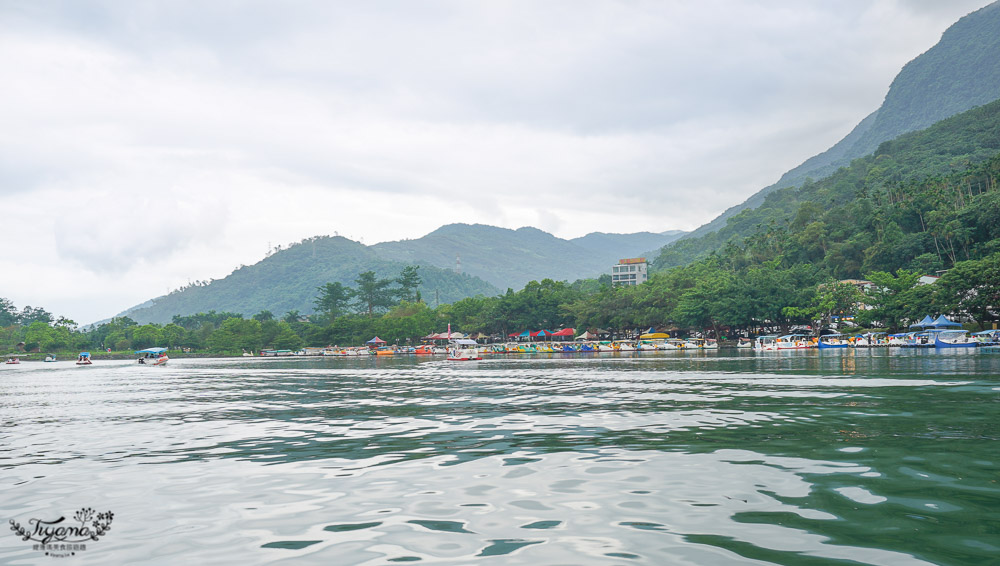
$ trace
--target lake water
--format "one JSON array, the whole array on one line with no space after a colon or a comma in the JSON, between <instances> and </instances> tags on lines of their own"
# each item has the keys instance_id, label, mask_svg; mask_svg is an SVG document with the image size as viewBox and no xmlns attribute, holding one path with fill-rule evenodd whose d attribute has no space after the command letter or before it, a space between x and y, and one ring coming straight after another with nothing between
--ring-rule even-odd
<instances>
[{"instance_id":1,"label":"lake water","mask_svg":"<svg viewBox=\"0 0 1000 566\"><path fill-rule=\"evenodd\" d=\"M418 359L276 359L174 360L162 368L103 361L79 369L71 362L0 367L0 518L27 527L31 519L81 526L72 517L79 509L114 512L109 530L70 557L47 556L6 528L0 538L0 564L28 564L560 564L997 564L1000 549L1000 354L928 351L786 352L721 352L646 354L634 357L514 357L463 363Z\"/></svg>"}]
</instances>

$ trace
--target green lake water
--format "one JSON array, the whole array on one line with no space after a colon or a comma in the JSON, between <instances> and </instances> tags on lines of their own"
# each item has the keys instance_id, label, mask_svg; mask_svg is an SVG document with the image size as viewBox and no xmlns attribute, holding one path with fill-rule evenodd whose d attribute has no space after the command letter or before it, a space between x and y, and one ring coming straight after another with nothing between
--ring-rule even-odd
<instances>
[{"instance_id":1,"label":"green lake water","mask_svg":"<svg viewBox=\"0 0 1000 566\"><path fill-rule=\"evenodd\" d=\"M87 368L64 362L0 366L0 516L8 527L0 536L0 564L570 564L796 564L1000 564L1000 354L928 351L722 352L560 357L540 355L459 363L425 359L272 359L174 360L164 367L143 367L124 362L98 362ZM68 557L48 556L10 529L12 521L26 529L32 519L75 525L73 514L85 508L114 513L109 530Z\"/></svg>"}]
</instances>

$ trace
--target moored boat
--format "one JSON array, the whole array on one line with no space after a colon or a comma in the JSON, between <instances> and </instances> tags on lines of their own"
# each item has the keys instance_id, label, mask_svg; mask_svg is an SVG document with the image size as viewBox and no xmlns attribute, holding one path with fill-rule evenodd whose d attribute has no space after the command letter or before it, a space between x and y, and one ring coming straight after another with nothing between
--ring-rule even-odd
<instances>
[{"instance_id":1,"label":"moored boat","mask_svg":"<svg viewBox=\"0 0 1000 566\"><path fill-rule=\"evenodd\" d=\"M1000 330L993 329L995 330L989 330L977 332L972 335L977 342L982 346L996 345L1000 344Z\"/></svg>"},{"instance_id":2,"label":"moored boat","mask_svg":"<svg viewBox=\"0 0 1000 566\"><path fill-rule=\"evenodd\" d=\"M946 330L934 333L934 346L937 348L974 348L978 346L978 342L974 339L969 337L968 332L964 330Z\"/></svg>"},{"instance_id":3,"label":"moored boat","mask_svg":"<svg viewBox=\"0 0 1000 566\"><path fill-rule=\"evenodd\" d=\"M791 334L777 337L775 342L778 350L795 349L806 349L815 347L809 336L800 334Z\"/></svg>"},{"instance_id":4,"label":"moored boat","mask_svg":"<svg viewBox=\"0 0 1000 566\"><path fill-rule=\"evenodd\" d=\"M478 351L476 341L469 339L460 339L452 341L449 347L447 360L452 361L472 361L483 360Z\"/></svg>"},{"instance_id":5,"label":"moored boat","mask_svg":"<svg viewBox=\"0 0 1000 566\"><path fill-rule=\"evenodd\" d=\"M776 335L763 335L761 336L757 336L754 343L754 351L776 351L779 349L777 344L778 336Z\"/></svg>"},{"instance_id":6,"label":"moored boat","mask_svg":"<svg viewBox=\"0 0 1000 566\"><path fill-rule=\"evenodd\" d=\"M850 344L848 340L844 335L838 333L834 333L820 336L816 345L818 349L844 349L848 348Z\"/></svg>"}]
</instances>

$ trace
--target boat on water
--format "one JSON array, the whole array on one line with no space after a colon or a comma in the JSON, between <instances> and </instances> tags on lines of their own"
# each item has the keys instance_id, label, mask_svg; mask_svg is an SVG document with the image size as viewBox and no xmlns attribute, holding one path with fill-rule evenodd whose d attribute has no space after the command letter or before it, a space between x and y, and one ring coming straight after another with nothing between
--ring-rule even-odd
<instances>
[{"instance_id":1,"label":"boat on water","mask_svg":"<svg viewBox=\"0 0 1000 566\"><path fill-rule=\"evenodd\" d=\"M777 337L776 342L777 350L798 349L806 349L816 347L815 344L808 335L798 334L790 334Z\"/></svg>"},{"instance_id":2,"label":"boat on water","mask_svg":"<svg viewBox=\"0 0 1000 566\"><path fill-rule=\"evenodd\" d=\"M778 351L777 341L779 337L778 335L762 335L756 337L753 348L756 351Z\"/></svg>"},{"instance_id":3,"label":"boat on water","mask_svg":"<svg viewBox=\"0 0 1000 566\"><path fill-rule=\"evenodd\" d=\"M47 354L43 361L46 362L56 362L57 360L56 356L53 354Z\"/></svg>"},{"instance_id":4,"label":"boat on water","mask_svg":"<svg viewBox=\"0 0 1000 566\"><path fill-rule=\"evenodd\" d=\"M842 334L838 333L833 333L820 336L816 345L818 349L847 349L850 345L849 339Z\"/></svg>"},{"instance_id":5,"label":"boat on water","mask_svg":"<svg viewBox=\"0 0 1000 566\"><path fill-rule=\"evenodd\" d=\"M16 355L10 355L12 356L8 356L7 360L5 362L6 365L15 365L20 364L19 357Z\"/></svg>"},{"instance_id":6,"label":"boat on water","mask_svg":"<svg viewBox=\"0 0 1000 566\"><path fill-rule=\"evenodd\" d=\"M451 342L449 346L447 361L470 361L483 360L477 348L477 344L474 340L468 339L458 339Z\"/></svg>"},{"instance_id":7,"label":"boat on water","mask_svg":"<svg viewBox=\"0 0 1000 566\"><path fill-rule=\"evenodd\" d=\"M432 355L435 353L433 347L430 345L422 345L414 349L414 355Z\"/></svg>"},{"instance_id":8,"label":"boat on water","mask_svg":"<svg viewBox=\"0 0 1000 566\"><path fill-rule=\"evenodd\" d=\"M748 338L739 338L737 342L736 348L741 349L753 349L753 342Z\"/></svg>"},{"instance_id":9,"label":"boat on water","mask_svg":"<svg viewBox=\"0 0 1000 566\"><path fill-rule=\"evenodd\" d=\"M166 353L167 349L168 348L158 347L135 351L135 353L140 355L136 362L140 365L147 365L158 366L166 364L169 359Z\"/></svg>"},{"instance_id":10,"label":"boat on water","mask_svg":"<svg viewBox=\"0 0 1000 566\"><path fill-rule=\"evenodd\" d=\"M869 348L890 346L889 339L885 332L870 332L868 333L856 336L854 340L854 346L857 348Z\"/></svg>"},{"instance_id":11,"label":"boat on water","mask_svg":"<svg viewBox=\"0 0 1000 566\"><path fill-rule=\"evenodd\" d=\"M77 362L76 360L76 365L80 366L85 365L90 365L93 363L91 359L91 354L88 352L81 352L78 357Z\"/></svg>"},{"instance_id":12,"label":"boat on water","mask_svg":"<svg viewBox=\"0 0 1000 566\"><path fill-rule=\"evenodd\" d=\"M935 340L934 336L935 332L924 331L920 332L914 332L906 333L901 347L906 348L931 348L935 347Z\"/></svg>"},{"instance_id":13,"label":"boat on water","mask_svg":"<svg viewBox=\"0 0 1000 566\"><path fill-rule=\"evenodd\" d=\"M972 335L979 344L981 346L1000 345L1000 330L993 329L995 330L989 330L973 333Z\"/></svg>"},{"instance_id":14,"label":"boat on water","mask_svg":"<svg viewBox=\"0 0 1000 566\"><path fill-rule=\"evenodd\" d=\"M261 349L259 355L262 357L287 357L295 355L291 350L285 349L278 350L274 349ZM165 350L165 348L161 348L161 350Z\"/></svg>"},{"instance_id":15,"label":"boat on water","mask_svg":"<svg viewBox=\"0 0 1000 566\"><path fill-rule=\"evenodd\" d=\"M967 331L963 330L944 330L934 333L934 346L937 348L974 348L978 346L980 342L969 336Z\"/></svg>"},{"instance_id":16,"label":"boat on water","mask_svg":"<svg viewBox=\"0 0 1000 566\"><path fill-rule=\"evenodd\" d=\"M685 342L684 347L685 349L714 350L719 348L717 340L710 338L690 338Z\"/></svg>"}]
</instances>

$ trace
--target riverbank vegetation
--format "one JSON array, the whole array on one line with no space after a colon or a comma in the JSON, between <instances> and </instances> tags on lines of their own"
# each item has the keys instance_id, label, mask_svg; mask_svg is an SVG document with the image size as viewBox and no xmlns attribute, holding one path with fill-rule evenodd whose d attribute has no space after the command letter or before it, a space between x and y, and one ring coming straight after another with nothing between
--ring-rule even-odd
<instances>
[{"instance_id":1,"label":"riverbank vegetation","mask_svg":"<svg viewBox=\"0 0 1000 566\"><path fill-rule=\"evenodd\" d=\"M699 239L685 240L665 249L655 261L649 281L639 286L611 287L609 276L572 283L545 279L495 295L478 295L431 308L418 293L423 274L417 266L405 266L388 279L374 268L357 276L352 287L330 281L315 288L311 312L258 310L255 315L213 311L174 317L169 324L139 324L124 316L93 328L79 329L76 323L31 306L19 310L8 300L0 298L0 350L127 350L157 346L220 353L333 345L358 345L376 335L391 343L416 343L423 336L451 328L501 339L527 329L600 328L619 334L652 327L677 333L706 332L719 336L749 335L807 325L817 329L848 318L861 327L899 330L928 314L947 313L985 326L996 323L1000 299L1000 109L999 100L881 145L873 155L859 159L825 179L770 193L760 207L731 217L725 229Z\"/></svg>"}]
</instances>

